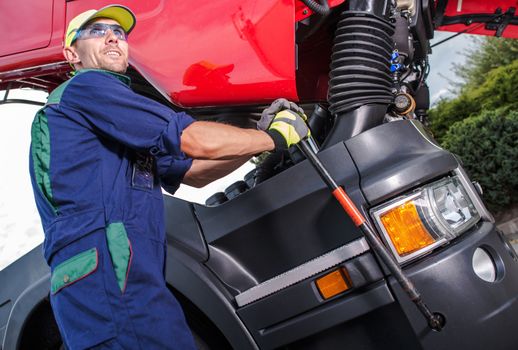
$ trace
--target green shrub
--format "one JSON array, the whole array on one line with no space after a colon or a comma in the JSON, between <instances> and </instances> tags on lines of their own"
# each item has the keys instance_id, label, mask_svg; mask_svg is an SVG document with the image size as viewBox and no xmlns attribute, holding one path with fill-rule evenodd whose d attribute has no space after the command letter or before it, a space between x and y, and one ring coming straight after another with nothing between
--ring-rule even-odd
<instances>
[{"instance_id":1,"label":"green shrub","mask_svg":"<svg viewBox=\"0 0 518 350\"><path fill-rule=\"evenodd\" d=\"M430 110L429 115L430 127L437 141L441 142L444 136L453 124L480 112L480 105L469 93L464 93L451 100L441 100L434 108Z\"/></svg>"},{"instance_id":2,"label":"green shrub","mask_svg":"<svg viewBox=\"0 0 518 350\"><path fill-rule=\"evenodd\" d=\"M511 63L507 65L492 69L489 73L485 74L483 84L475 86L469 86L463 89L459 96L453 99L440 101L434 108L430 110L430 127L436 139L441 143L451 125L466 118L480 114L482 110L486 110L497 109L504 106L513 109L518 110L518 94L515 89L518 85L518 58Z\"/></svg>"},{"instance_id":3,"label":"green shrub","mask_svg":"<svg viewBox=\"0 0 518 350\"><path fill-rule=\"evenodd\" d=\"M493 111L484 111L480 115L471 117L453 124L445 135L442 142L443 147L460 156L467 171L472 179L478 181L484 189L484 199L492 210L501 210L510 205L518 202L518 110L510 110L508 107Z\"/></svg>"}]
</instances>

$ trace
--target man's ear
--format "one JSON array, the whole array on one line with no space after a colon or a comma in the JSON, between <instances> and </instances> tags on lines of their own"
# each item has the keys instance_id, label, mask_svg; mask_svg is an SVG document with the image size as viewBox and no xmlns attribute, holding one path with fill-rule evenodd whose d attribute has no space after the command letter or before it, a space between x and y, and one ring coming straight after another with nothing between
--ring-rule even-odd
<instances>
[{"instance_id":1,"label":"man's ear","mask_svg":"<svg viewBox=\"0 0 518 350\"><path fill-rule=\"evenodd\" d=\"M81 62L81 61L78 54L74 47L65 47L63 50L63 54L68 63L72 64L76 64Z\"/></svg>"}]
</instances>

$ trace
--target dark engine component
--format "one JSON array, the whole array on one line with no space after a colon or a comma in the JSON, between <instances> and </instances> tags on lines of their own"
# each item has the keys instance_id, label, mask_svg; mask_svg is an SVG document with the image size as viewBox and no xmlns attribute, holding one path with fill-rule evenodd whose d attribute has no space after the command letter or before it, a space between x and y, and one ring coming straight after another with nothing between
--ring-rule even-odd
<instances>
[{"instance_id":1,"label":"dark engine component","mask_svg":"<svg viewBox=\"0 0 518 350\"><path fill-rule=\"evenodd\" d=\"M408 18L403 17L398 11L395 16L395 32L393 37L395 45L395 49L397 49L399 53L403 60L403 63L407 65L411 63L413 59L414 54L414 50L412 37L410 34Z\"/></svg>"},{"instance_id":2,"label":"dark engine component","mask_svg":"<svg viewBox=\"0 0 518 350\"><path fill-rule=\"evenodd\" d=\"M394 99L394 103L393 107L396 112L397 113L401 115L406 115L414 111L416 105L414 100L411 95L410 95L406 93L398 93Z\"/></svg>"},{"instance_id":3,"label":"dark engine component","mask_svg":"<svg viewBox=\"0 0 518 350\"><path fill-rule=\"evenodd\" d=\"M325 108L317 104L314 109L312 113L308 119L308 125L311 131L312 135L320 145L324 140L324 138L328 131L327 129L329 128L331 120L329 113Z\"/></svg>"},{"instance_id":4,"label":"dark engine component","mask_svg":"<svg viewBox=\"0 0 518 350\"><path fill-rule=\"evenodd\" d=\"M415 93L414 98L415 96L416 107L415 112L417 119L421 121L426 126L427 122L428 111L430 107L430 95L428 85L425 83L419 87Z\"/></svg>"},{"instance_id":5,"label":"dark engine component","mask_svg":"<svg viewBox=\"0 0 518 350\"><path fill-rule=\"evenodd\" d=\"M226 193L221 192L217 192L208 198L205 203L208 206L214 206L219 205L227 201L228 199L225 194Z\"/></svg>"},{"instance_id":6,"label":"dark engine component","mask_svg":"<svg viewBox=\"0 0 518 350\"><path fill-rule=\"evenodd\" d=\"M255 167L254 169L247 173L244 177L244 181L246 184L248 188L252 189L256 184L256 176L257 170Z\"/></svg>"},{"instance_id":7,"label":"dark engine component","mask_svg":"<svg viewBox=\"0 0 518 350\"><path fill-rule=\"evenodd\" d=\"M346 10L342 13L340 21L338 22L332 56L329 86L329 109L332 114L340 115L360 106L373 103L390 104L393 98L391 91L390 58L393 50L393 42L391 37L394 33L394 26L387 21L372 14Z\"/></svg>"},{"instance_id":8,"label":"dark engine component","mask_svg":"<svg viewBox=\"0 0 518 350\"><path fill-rule=\"evenodd\" d=\"M348 0L345 5L339 21L338 21L331 60L329 88L329 112L336 117L333 128L322 145L324 149L336 143L350 138L382 123L388 107L393 102L392 85L393 81L390 71L390 62L394 47L393 39L394 25L389 21L392 10L392 3L388 1L370 0Z\"/></svg>"},{"instance_id":9,"label":"dark engine component","mask_svg":"<svg viewBox=\"0 0 518 350\"><path fill-rule=\"evenodd\" d=\"M225 194L229 201L230 200L238 196L239 194L243 193L248 190L248 187L245 181L238 181L228 186L225 190Z\"/></svg>"},{"instance_id":10,"label":"dark engine component","mask_svg":"<svg viewBox=\"0 0 518 350\"><path fill-rule=\"evenodd\" d=\"M327 0L320 1L321 3L318 2L313 0L302 0L302 2L312 10L317 13L321 15L328 15L330 11L329 6Z\"/></svg>"}]
</instances>

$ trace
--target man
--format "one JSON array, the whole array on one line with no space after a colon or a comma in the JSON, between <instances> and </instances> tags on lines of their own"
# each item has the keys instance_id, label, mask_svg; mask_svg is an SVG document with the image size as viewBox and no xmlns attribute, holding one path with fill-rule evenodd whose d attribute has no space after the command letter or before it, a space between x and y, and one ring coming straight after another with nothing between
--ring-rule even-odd
<instances>
[{"instance_id":1,"label":"man","mask_svg":"<svg viewBox=\"0 0 518 350\"><path fill-rule=\"evenodd\" d=\"M74 68L77 74L50 94L47 104L36 114L32 129L31 160L31 176L37 204L45 231L44 255L51 268L51 305L64 342L69 349L195 349L181 309L165 285L164 274L166 248L161 187L173 193L181 182L200 187L230 172L251 156L266 151L285 149L310 134L302 115L291 111L280 111L286 108L300 112L299 108L285 101L272 105L259 123L268 131L242 129L216 123L195 121L185 113L177 113L158 103L133 93L129 87L129 79L123 75L128 65L128 44L126 40L136 22L133 13L123 6L112 5L99 10L86 11L73 19L67 29L63 53L66 59Z\"/></svg>"}]
</instances>

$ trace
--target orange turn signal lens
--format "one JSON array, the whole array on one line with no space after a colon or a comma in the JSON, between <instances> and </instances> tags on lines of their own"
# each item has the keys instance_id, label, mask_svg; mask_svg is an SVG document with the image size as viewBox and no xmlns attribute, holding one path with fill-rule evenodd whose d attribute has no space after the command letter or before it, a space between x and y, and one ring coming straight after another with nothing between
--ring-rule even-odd
<instances>
[{"instance_id":1,"label":"orange turn signal lens","mask_svg":"<svg viewBox=\"0 0 518 350\"><path fill-rule=\"evenodd\" d=\"M351 287L347 273L344 269L339 269L331 272L322 277L318 278L316 281L316 285L321 295L324 299L328 299L343 292L347 290Z\"/></svg>"},{"instance_id":2,"label":"orange turn signal lens","mask_svg":"<svg viewBox=\"0 0 518 350\"><path fill-rule=\"evenodd\" d=\"M432 244L436 241L425 227L417 211L417 209L413 201L408 201L384 213L380 217L381 221L392 242L393 245L400 256L405 256Z\"/></svg>"}]
</instances>

